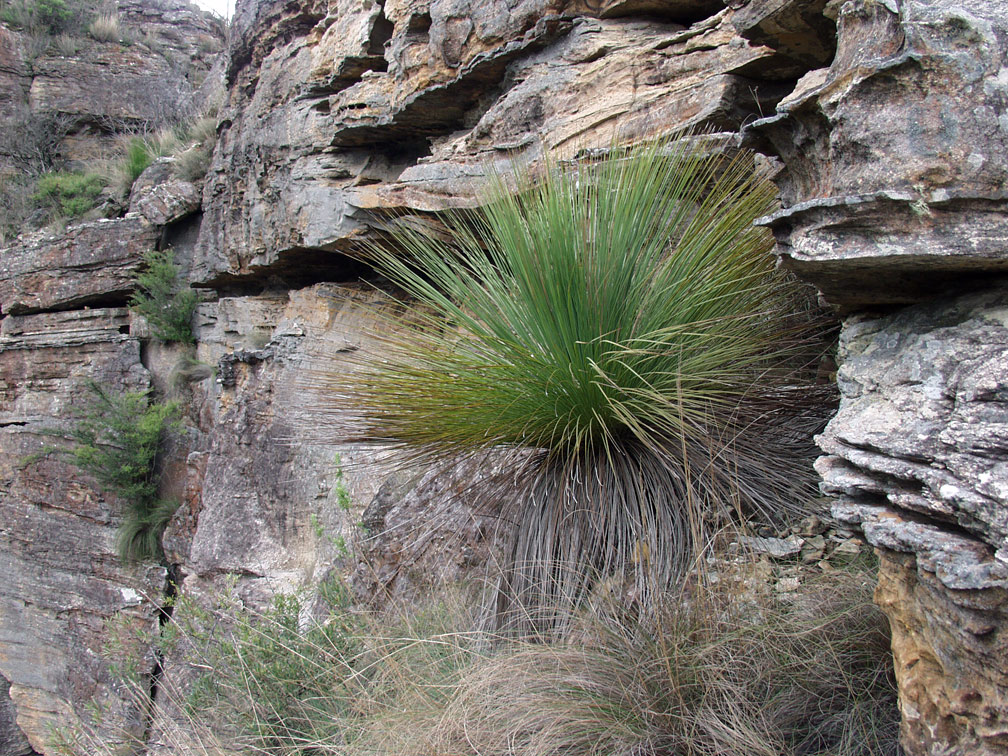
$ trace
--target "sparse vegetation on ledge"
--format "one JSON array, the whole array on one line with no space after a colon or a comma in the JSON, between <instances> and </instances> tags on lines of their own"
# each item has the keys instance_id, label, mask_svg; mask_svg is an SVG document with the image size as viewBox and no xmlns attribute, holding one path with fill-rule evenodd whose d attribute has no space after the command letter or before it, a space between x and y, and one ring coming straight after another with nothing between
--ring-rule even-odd
<instances>
[{"instance_id":1,"label":"sparse vegetation on ledge","mask_svg":"<svg viewBox=\"0 0 1008 756\"><path fill-rule=\"evenodd\" d=\"M886 619L870 601L874 572L854 566L804 580L797 593L783 597L766 587L741 586L746 569L710 588L660 596L653 619L638 622L618 602L599 598L578 611L569 641L538 643L494 637L471 631L473 619L457 596L381 616L351 609L340 583L325 583L317 599L281 594L267 611L253 612L229 589L210 603L181 598L160 638L152 639L176 668L188 668L189 687L161 687L155 714L161 744L174 753L238 753L277 756L609 756L896 756L898 721ZM70 752L104 755L107 746L81 732ZM139 701L146 692L142 676L131 683ZM119 643L136 643L113 632Z\"/></svg>"},{"instance_id":2,"label":"sparse vegetation on ledge","mask_svg":"<svg viewBox=\"0 0 1008 756\"><path fill-rule=\"evenodd\" d=\"M96 208L101 194L108 183L108 179L99 173L69 172L51 172L39 177L33 198L39 207L47 209L52 218L79 219Z\"/></svg>"}]
</instances>

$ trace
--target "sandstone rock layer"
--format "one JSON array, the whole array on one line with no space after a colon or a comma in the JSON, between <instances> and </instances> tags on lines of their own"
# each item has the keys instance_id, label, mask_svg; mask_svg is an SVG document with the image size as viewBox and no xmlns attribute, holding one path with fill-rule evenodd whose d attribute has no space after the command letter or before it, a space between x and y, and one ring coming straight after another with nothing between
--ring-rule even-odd
<instances>
[{"instance_id":1,"label":"sandstone rock layer","mask_svg":"<svg viewBox=\"0 0 1008 756\"><path fill-rule=\"evenodd\" d=\"M825 455L817 463L825 492L837 498L834 515L860 528L882 556L878 600L890 618L903 719L902 742L909 755L1008 753L1005 620L1008 603L1008 383L1006 176L1005 66L1008 61L1008 2L854 1L831 4L838 23L837 55L829 67L809 72L777 107L776 114L752 124L745 133L750 143L779 154L785 166L778 178L784 207L763 221L775 231L783 261L846 313L838 354L840 409L818 441Z\"/></svg>"}]
</instances>

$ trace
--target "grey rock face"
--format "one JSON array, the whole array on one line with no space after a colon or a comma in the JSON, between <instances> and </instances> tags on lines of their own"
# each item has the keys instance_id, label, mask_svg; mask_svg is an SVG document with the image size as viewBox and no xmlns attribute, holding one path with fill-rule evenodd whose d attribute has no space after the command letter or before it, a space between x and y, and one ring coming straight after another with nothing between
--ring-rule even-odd
<instances>
[{"instance_id":1,"label":"grey rock face","mask_svg":"<svg viewBox=\"0 0 1008 756\"><path fill-rule=\"evenodd\" d=\"M55 309L67 309L95 304L124 304L134 286L133 282L144 254L154 249L159 231L143 218L135 217L78 224L59 235L43 231L21 237L12 245L0 251L0 310L4 315L29 313Z\"/></svg>"},{"instance_id":2,"label":"grey rock face","mask_svg":"<svg viewBox=\"0 0 1008 756\"><path fill-rule=\"evenodd\" d=\"M172 175L170 159L158 161L147 168L133 184L130 195L129 214L139 214L150 223L159 226L164 226L199 211L201 203L201 191L195 185Z\"/></svg>"},{"instance_id":3,"label":"grey rock face","mask_svg":"<svg viewBox=\"0 0 1008 756\"><path fill-rule=\"evenodd\" d=\"M780 37L757 45L738 37L733 12L717 3L658 3L617 3L591 9L575 3L543 2L527 3L438 2L430 5L338 3L329 13L317 3L239 5L229 72L230 89L219 141L204 194L205 213L192 280L203 285L221 285L238 279L284 275L307 264L330 278L346 275L346 260L326 252L351 250L388 212L431 212L473 204L488 167L535 160L544 146L570 156L580 149L696 124L732 131L791 89L771 41L783 48ZM661 5L663 21L642 20L633 13L652 14ZM689 19L711 13L689 27L672 19Z\"/></svg>"},{"instance_id":4,"label":"grey rock face","mask_svg":"<svg viewBox=\"0 0 1008 756\"><path fill-rule=\"evenodd\" d=\"M778 107L776 115L753 124L748 132L752 142L781 155L788 168L780 180L784 209L765 220L776 232L784 262L821 290L828 300L847 309L882 304L910 303L940 293L957 284L969 287L986 276L1008 271L1005 180L1008 170L1008 121L1003 114L1006 93L1004 79L1008 4L1001 1L957 3L928 0L853 0L831 5L838 14L838 50L830 67L809 73Z\"/></svg>"},{"instance_id":5,"label":"grey rock face","mask_svg":"<svg viewBox=\"0 0 1008 756\"><path fill-rule=\"evenodd\" d=\"M28 756L34 752L30 744L16 723L16 710L9 696L10 683L0 675L0 755L5 756Z\"/></svg>"},{"instance_id":6,"label":"grey rock face","mask_svg":"<svg viewBox=\"0 0 1008 756\"><path fill-rule=\"evenodd\" d=\"M826 455L817 462L825 491L838 497L833 513L844 522L859 526L883 557L877 600L890 617L903 718L903 744L908 753L1002 754L1008 731L1008 651L1002 630L1008 617L1008 325L1008 288L991 291L912 306L886 318L852 317L844 324L839 359L840 410L818 440Z\"/></svg>"},{"instance_id":7,"label":"grey rock face","mask_svg":"<svg viewBox=\"0 0 1008 756\"><path fill-rule=\"evenodd\" d=\"M169 487L184 501L164 540L185 594L210 597L235 578L242 601L261 608L279 591L310 591L334 572L351 575L360 596L407 595L429 581L470 575L492 545L488 523L444 496L442 472L389 477L381 451L305 435L305 427L340 428L338 411L324 418L305 385L315 370L352 370L356 351L376 348L363 336L379 297L353 281L360 270L343 257L394 213L433 216L447 208L473 206L488 167L536 161L545 147L563 154L699 124L732 137L746 123L745 137L778 160L783 209L769 219L786 262L847 312L840 357L842 407L822 437L821 473L842 522L860 529L882 557L878 598L892 620L907 753L985 754L1006 752L1005 587L1008 301L995 275L1008 273L1005 220L1006 2L934 0L640 0L499 2L240 1L232 29L219 141L207 183L189 280L222 290L197 312L198 365L174 349L144 348L158 387L182 386L191 428L169 470ZM97 658L104 620L118 614L149 628L164 575L123 570L110 556L117 507L55 458L22 470L13 463L40 445L39 428L65 415L89 375L114 386L145 387L150 378L122 310L77 308L124 302L138 261L170 223L184 251L199 219L192 187L162 181L154 170L137 184L128 219L71 228L63 238L28 238L0 253L0 528L0 675L9 681L17 725L42 750L49 722L75 723L84 700L110 701L117 726L138 729L143 718L118 696ZM64 62L44 58L34 79L24 64L22 40L0 27L0 104L28 102L84 120L102 120L64 80ZM176 55L188 55L212 29L172 40L172 19L192 13L180 4L120 1L120 14ZM97 109L116 119L147 118L151 110L137 88L176 73L167 59L137 66L133 103L112 96ZM816 525L782 548L792 561L821 559L832 548ZM95 51L93 81L138 51ZM832 555L856 554L863 543L846 535ZM410 526L423 518L438 523L419 539ZM185 678L168 659L164 684ZM42 665L31 654L39 647L55 649ZM92 148L82 143L65 151L83 156Z\"/></svg>"},{"instance_id":8,"label":"grey rock face","mask_svg":"<svg viewBox=\"0 0 1008 756\"><path fill-rule=\"evenodd\" d=\"M1006 445L1008 426L1008 289L910 307L888 318L850 318L845 325L841 342L838 382L843 396L840 410L818 441L827 455L817 464L829 493L860 498L882 498L895 506L962 529L1002 551L1000 556L1008 562L1008 468Z\"/></svg>"}]
</instances>

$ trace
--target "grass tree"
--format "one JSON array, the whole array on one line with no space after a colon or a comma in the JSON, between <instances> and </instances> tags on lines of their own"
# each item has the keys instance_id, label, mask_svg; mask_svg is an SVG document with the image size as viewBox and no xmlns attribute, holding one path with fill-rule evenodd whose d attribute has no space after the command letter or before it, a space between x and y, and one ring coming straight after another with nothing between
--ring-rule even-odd
<instances>
[{"instance_id":1,"label":"grass tree","mask_svg":"<svg viewBox=\"0 0 1008 756\"><path fill-rule=\"evenodd\" d=\"M774 266L771 236L752 222L775 206L774 186L754 173L752 158L705 152L703 138L688 138L610 151L604 157L567 164L551 161L539 173L496 178L480 211L449 213L437 233L420 224L399 223L389 242L368 250L369 262L406 294L400 298L410 315L380 327L381 346L351 377L332 377L330 400L359 409L362 438L400 445L427 462L451 461L488 452L511 460L511 472L495 490L514 534L498 590L498 618L504 626L540 606L552 613L574 606L598 578L632 579L642 600L681 577L715 522L730 511L777 516L808 499L810 424L818 421L801 376L808 362L807 318L799 313L803 292Z\"/></svg>"}]
</instances>

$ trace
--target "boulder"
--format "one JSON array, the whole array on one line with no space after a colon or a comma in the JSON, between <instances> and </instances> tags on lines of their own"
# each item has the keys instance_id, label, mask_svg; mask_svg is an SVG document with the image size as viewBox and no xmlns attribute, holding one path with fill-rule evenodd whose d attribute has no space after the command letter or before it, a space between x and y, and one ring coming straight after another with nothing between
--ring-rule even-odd
<instances>
[{"instance_id":1,"label":"boulder","mask_svg":"<svg viewBox=\"0 0 1008 756\"><path fill-rule=\"evenodd\" d=\"M128 213L140 215L150 223L157 226L163 226L197 212L200 208L201 192L194 184L173 175L171 159L162 159L149 166L136 180L131 189Z\"/></svg>"}]
</instances>

